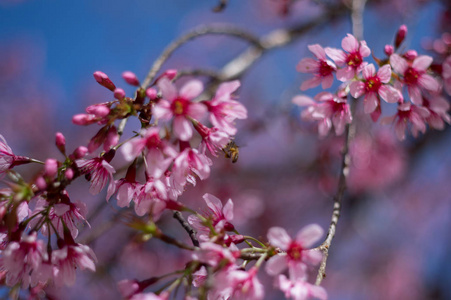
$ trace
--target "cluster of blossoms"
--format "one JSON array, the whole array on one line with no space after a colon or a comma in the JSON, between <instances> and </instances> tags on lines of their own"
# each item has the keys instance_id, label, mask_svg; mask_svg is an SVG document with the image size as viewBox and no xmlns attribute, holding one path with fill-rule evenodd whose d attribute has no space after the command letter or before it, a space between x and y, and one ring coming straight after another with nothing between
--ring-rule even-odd
<instances>
[{"instance_id":1,"label":"cluster of blossoms","mask_svg":"<svg viewBox=\"0 0 451 300\"><path fill-rule=\"evenodd\" d=\"M1 239L0 250L1 254L0 267L2 271L2 276L8 286L19 285L23 288L34 287L44 287L48 282L53 282L57 285L72 285L75 281L75 272L77 268L95 271L96 256L88 246L74 242L78 235L77 225L87 222L85 218L86 212L86 205L80 202L71 202L66 187L72 180L79 175L74 161L86 153L85 147L79 147L72 154L65 156L65 138L60 132L56 136L56 144L67 159L63 162L59 162L55 159L51 158L42 163L45 168L30 182L26 182L13 168L19 164L40 162L30 158L15 155L0 134L0 176L9 178L8 187L0 189L0 235ZM42 240L43 235L48 237L47 241Z\"/></svg>"},{"instance_id":2,"label":"cluster of blossoms","mask_svg":"<svg viewBox=\"0 0 451 300\"><path fill-rule=\"evenodd\" d=\"M239 234L232 223L233 219L233 203L230 198L223 207L221 200L210 194L205 194L203 197L209 209L203 214L197 214L189 216L188 221L198 233L199 247L194 249L191 261L187 263L182 277L174 279L172 284L165 292L158 294L143 291L160 279L139 281L135 280L124 280L119 283L119 289L125 298L134 300L141 299L168 299L171 292L184 282L183 278L197 288L199 293L198 298L185 298L189 299L263 299L265 294L264 287L256 275L266 261L265 269L268 275L275 277L275 286L282 291L287 299L327 299L327 293L323 288L312 284L307 281L307 268L317 265L322 260L322 253L315 249L309 249L324 235L321 227L315 224L307 226L299 231L295 239L291 238L283 228L277 227L270 228L267 235L269 243L265 244L256 239ZM238 248L245 242L249 247ZM258 260L255 264L249 266L252 260ZM288 269L288 277L283 273ZM256 242L258 246L252 245L252 241Z\"/></svg>"},{"instance_id":3,"label":"cluster of blossoms","mask_svg":"<svg viewBox=\"0 0 451 300\"><path fill-rule=\"evenodd\" d=\"M365 41L358 41L353 35L349 34L342 40L342 50L328 47L324 48L317 44L308 46L309 50L315 55L316 59L310 58L305 58L297 65L297 70L301 72L312 73L314 77L301 84L301 90L306 90L317 86L321 83L323 89L331 88L335 76L342 83L336 94L325 92L319 94L312 99L304 95L300 95L293 98L293 102L298 105L308 107L301 113L304 119L318 122L319 136L326 136L333 126L337 135L343 134L345 124L350 124L352 120L348 98L349 94L354 98L363 98L363 109L365 114L370 114L373 121L378 121L382 113L381 99L387 103L394 103L398 105L396 115L382 118L382 124L394 124L396 134L400 140L405 139L405 131L409 126L412 133L416 138L419 132L425 133L427 124L434 129L443 129L446 123L451 124L451 118L448 112L450 106L442 93L442 79L445 86L445 90L449 95L451 55L447 57L439 68L433 65L433 58L426 55L418 55L414 49L400 52L399 48L405 38L408 28L404 25L399 29L395 39L394 45L386 45L384 51L387 56L384 60L375 58L378 68L364 60L372 53Z\"/></svg>"}]
</instances>

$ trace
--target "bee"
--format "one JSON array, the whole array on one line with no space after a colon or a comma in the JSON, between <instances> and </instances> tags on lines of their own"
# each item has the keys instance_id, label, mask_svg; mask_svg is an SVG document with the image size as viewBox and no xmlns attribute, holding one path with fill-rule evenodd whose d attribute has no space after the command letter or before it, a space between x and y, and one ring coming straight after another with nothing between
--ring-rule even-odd
<instances>
[{"instance_id":1,"label":"bee","mask_svg":"<svg viewBox=\"0 0 451 300\"><path fill-rule=\"evenodd\" d=\"M226 159L227 158L231 158L232 159L232 163L236 163L239 157L239 146L233 141L231 141L222 149L225 154Z\"/></svg>"}]
</instances>

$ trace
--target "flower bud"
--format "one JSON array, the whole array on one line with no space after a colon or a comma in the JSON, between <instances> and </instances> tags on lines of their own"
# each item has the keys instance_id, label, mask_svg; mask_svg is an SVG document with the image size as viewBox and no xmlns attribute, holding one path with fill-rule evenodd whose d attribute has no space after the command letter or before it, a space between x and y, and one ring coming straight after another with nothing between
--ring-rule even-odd
<instances>
[{"instance_id":1,"label":"flower bud","mask_svg":"<svg viewBox=\"0 0 451 300\"><path fill-rule=\"evenodd\" d=\"M150 100L154 100L157 99L157 90L153 88L149 88L146 90L146 94L147 96Z\"/></svg>"},{"instance_id":2,"label":"flower bud","mask_svg":"<svg viewBox=\"0 0 451 300\"><path fill-rule=\"evenodd\" d=\"M60 151L60 152L64 154L65 152L65 146L66 142L65 138L63 134L57 131L55 139L55 143L57 147Z\"/></svg>"},{"instance_id":3,"label":"flower bud","mask_svg":"<svg viewBox=\"0 0 451 300\"><path fill-rule=\"evenodd\" d=\"M70 168L69 168L65 171L65 175L66 179L71 180L73 179L74 175L74 171Z\"/></svg>"},{"instance_id":4,"label":"flower bud","mask_svg":"<svg viewBox=\"0 0 451 300\"><path fill-rule=\"evenodd\" d=\"M119 138L119 134L118 136L117 130L115 126L113 126L108 130L104 143L104 150L106 151L118 144Z\"/></svg>"},{"instance_id":5,"label":"flower bud","mask_svg":"<svg viewBox=\"0 0 451 300\"><path fill-rule=\"evenodd\" d=\"M47 186L45 179L41 176L36 179L35 183L39 190L45 190Z\"/></svg>"},{"instance_id":6,"label":"flower bud","mask_svg":"<svg viewBox=\"0 0 451 300\"><path fill-rule=\"evenodd\" d=\"M114 84L109 78L106 74L100 71L96 71L93 75L96 81L101 85L112 91L116 90L115 89L115 85Z\"/></svg>"},{"instance_id":7,"label":"flower bud","mask_svg":"<svg viewBox=\"0 0 451 300\"><path fill-rule=\"evenodd\" d=\"M124 90L120 88L116 88L114 91L114 98L120 100L124 98L125 96L125 92Z\"/></svg>"},{"instance_id":8,"label":"flower bud","mask_svg":"<svg viewBox=\"0 0 451 300\"><path fill-rule=\"evenodd\" d=\"M88 148L87 148L83 146L79 146L79 147L75 149L73 154L75 158L76 159L80 159L84 157L85 157L88 152Z\"/></svg>"},{"instance_id":9,"label":"flower bud","mask_svg":"<svg viewBox=\"0 0 451 300\"><path fill-rule=\"evenodd\" d=\"M96 104L87 107L86 110L89 114L93 114L98 118L102 118L106 116L110 113L110 109L105 105L101 104Z\"/></svg>"},{"instance_id":10,"label":"flower bud","mask_svg":"<svg viewBox=\"0 0 451 300\"><path fill-rule=\"evenodd\" d=\"M384 53L388 56L391 56L394 52L394 47L391 45L385 45L384 49Z\"/></svg>"},{"instance_id":11,"label":"flower bud","mask_svg":"<svg viewBox=\"0 0 451 300\"><path fill-rule=\"evenodd\" d=\"M400 28L399 28L395 38L395 48L397 49L401 44L404 40L406 36L407 32L407 28L406 25L401 25Z\"/></svg>"},{"instance_id":12,"label":"flower bud","mask_svg":"<svg viewBox=\"0 0 451 300\"><path fill-rule=\"evenodd\" d=\"M51 178L53 178L58 172L58 163L56 159L47 159L45 162L45 175Z\"/></svg>"},{"instance_id":13,"label":"flower bud","mask_svg":"<svg viewBox=\"0 0 451 300\"><path fill-rule=\"evenodd\" d=\"M162 76L162 77L166 77L170 80L172 80L176 77L177 73L177 70L175 69L170 69L166 71Z\"/></svg>"},{"instance_id":14,"label":"flower bud","mask_svg":"<svg viewBox=\"0 0 451 300\"><path fill-rule=\"evenodd\" d=\"M408 60L414 60L418 55L418 53L414 50L408 50L404 55L404 57Z\"/></svg>"},{"instance_id":15,"label":"flower bud","mask_svg":"<svg viewBox=\"0 0 451 300\"><path fill-rule=\"evenodd\" d=\"M134 73L129 71L126 71L122 73L122 74L123 79L129 84L135 86L139 86L140 84L138 79Z\"/></svg>"},{"instance_id":16,"label":"flower bud","mask_svg":"<svg viewBox=\"0 0 451 300\"><path fill-rule=\"evenodd\" d=\"M73 116L72 121L75 125L89 125L95 122L95 115L89 114L78 114Z\"/></svg>"}]
</instances>

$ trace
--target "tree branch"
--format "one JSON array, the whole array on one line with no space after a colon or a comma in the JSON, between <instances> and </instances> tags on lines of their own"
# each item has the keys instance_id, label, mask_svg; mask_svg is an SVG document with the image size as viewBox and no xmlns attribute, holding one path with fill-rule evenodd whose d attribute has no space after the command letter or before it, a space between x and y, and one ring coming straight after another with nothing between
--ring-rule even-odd
<instances>
[{"instance_id":1,"label":"tree branch","mask_svg":"<svg viewBox=\"0 0 451 300\"><path fill-rule=\"evenodd\" d=\"M191 239L193 244L195 247L199 247L200 245L198 240L196 236L197 232L191 226L184 218L180 211L175 211L173 215L174 218L179 221L179 222L188 234Z\"/></svg>"}]
</instances>

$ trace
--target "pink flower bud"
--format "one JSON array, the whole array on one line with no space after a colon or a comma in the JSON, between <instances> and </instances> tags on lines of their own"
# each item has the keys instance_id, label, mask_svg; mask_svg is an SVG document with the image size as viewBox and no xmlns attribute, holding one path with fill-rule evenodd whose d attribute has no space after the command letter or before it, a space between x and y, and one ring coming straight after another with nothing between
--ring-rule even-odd
<instances>
[{"instance_id":1,"label":"pink flower bud","mask_svg":"<svg viewBox=\"0 0 451 300\"><path fill-rule=\"evenodd\" d=\"M122 73L122 74L123 79L129 84L135 86L139 86L140 84L138 79L134 73L129 71L126 71Z\"/></svg>"},{"instance_id":2,"label":"pink flower bud","mask_svg":"<svg viewBox=\"0 0 451 300\"><path fill-rule=\"evenodd\" d=\"M118 136L117 130L115 126L113 126L108 130L104 144L104 150L106 151L118 144L119 138L119 134Z\"/></svg>"},{"instance_id":3,"label":"pink flower bud","mask_svg":"<svg viewBox=\"0 0 451 300\"><path fill-rule=\"evenodd\" d=\"M140 289L140 288L139 284L137 280L123 280L119 282L118 283L118 287L119 291L124 298L129 298L137 293Z\"/></svg>"},{"instance_id":4,"label":"pink flower bud","mask_svg":"<svg viewBox=\"0 0 451 300\"><path fill-rule=\"evenodd\" d=\"M64 154L65 152L65 146L66 142L65 138L63 134L57 131L55 139L55 143L58 149Z\"/></svg>"},{"instance_id":5,"label":"pink flower bud","mask_svg":"<svg viewBox=\"0 0 451 300\"><path fill-rule=\"evenodd\" d=\"M58 172L58 163L56 159L47 159L45 162L45 175L51 178L53 178Z\"/></svg>"},{"instance_id":6,"label":"pink flower bud","mask_svg":"<svg viewBox=\"0 0 451 300\"><path fill-rule=\"evenodd\" d=\"M84 157L85 157L85 156L88 152L88 148L87 148L83 146L78 146L80 147L76 148L73 154L74 154L75 159L80 159Z\"/></svg>"},{"instance_id":7,"label":"pink flower bud","mask_svg":"<svg viewBox=\"0 0 451 300\"><path fill-rule=\"evenodd\" d=\"M86 112L90 113L88 114L94 114L96 117L101 118L102 118L106 116L110 113L110 109L105 105L101 104L94 104L96 105L92 105L86 108Z\"/></svg>"},{"instance_id":8,"label":"pink flower bud","mask_svg":"<svg viewBox=\"0 0 451 300\"><path fill-rule=\"evenodd\" d=\"M399 28L395 38L395 48L398 48L404 40L406 36L407 32L407 28L406 25L401 25L400 28Z\"/></svg>"},{"instance_id":9,"label":"pink flower bud","mask_svg":"<svg viewBox=\"0 0 451 300\"><path fill-rule=\"evenodd\" d=\"M35 182L36 186L40 189L38 190L45 190L47 186L45 179L41 176L37 178Z\"/></svg>"},{"instance_id":10,"label":"pink flower bud","mask_svg":"<svg viewBox=\"0 0 451 300\"><path fill-rule=\"evenodd\" d=\"M157 90L153 88L148 88L146 91L146 93L147 97L151 100L155 100L157 97Z\"/></svg>"},{"instance_id":11,"label":"pink flower bud","mask_svg":"<svg viewBox=\"0 0 451 300\"><path fill-rule=\"evenodd\" d=\"M114 91L114 98L118 99L119 100L123 99L125 96L125 92L124 90L120 88L116 88Z\"/></svg>"},{"instance_id":12,"label":"pink flower bud","mask_svg":"<svg viewBox=\"0 0 451 300\"><path fill-rule=\"evenodd\" d=\"M177 70L175 69L169 69L171 70L167 70L162 76L162 77L166 77L170 80L173 80L175 78L177 74Z\"/></svg>"},{"instance_id":13,"label":"pink flower bud","mask_svg":"<svg viewBox=\"0 0 451 300\"><path fill-rule=\"evenodd\" d=\"M72 119L72 122L77 125L89 125L95 122L95 115L89 114L76 114L78 115L74 115Z\"/></svg>"},{"instance_id":14,"label":"pink flower bud","mask_svg":"<svg viewBox=\"0 0 451 300\"><path fill-rule=\"evenodd\" d=\"M385 45L384 50L385 54L388 56L392 55L394 52L394 47L391 45Z\"/></svg>"},{"instance_id":15,"label":"pink flower bud","mask_svg":"<svg viewBox=\"0 0 451 300\"><path fill-rule=\"evenodd\" d=\"M114 91L115 87L114 83L112 82L106 74L100 71L96 71L93 75L96 81L101 85L112 91Z\"/></svg>"},{"instance_id":16,"label":"pink flower bud","mask_svg":"<svg viewBox=\"0 0 451 300\"><path fill-rule=\"evenodd\" d=\"M404 55L404 57L408 60L414 60L418 55L418 53L414 50L408 50Z\"/></svg>"},{"instance_id":17,"label":"pink flower bud","mask_svg":"<svg viewBox=\"0 0 451 300\"><path fill-rule=\"evenodd\" d=\"M70 168L69 168L65 171L65 175L66 179L71 180L73 179L74 175L74 171Z\"/></svg>"}]
</instances>

